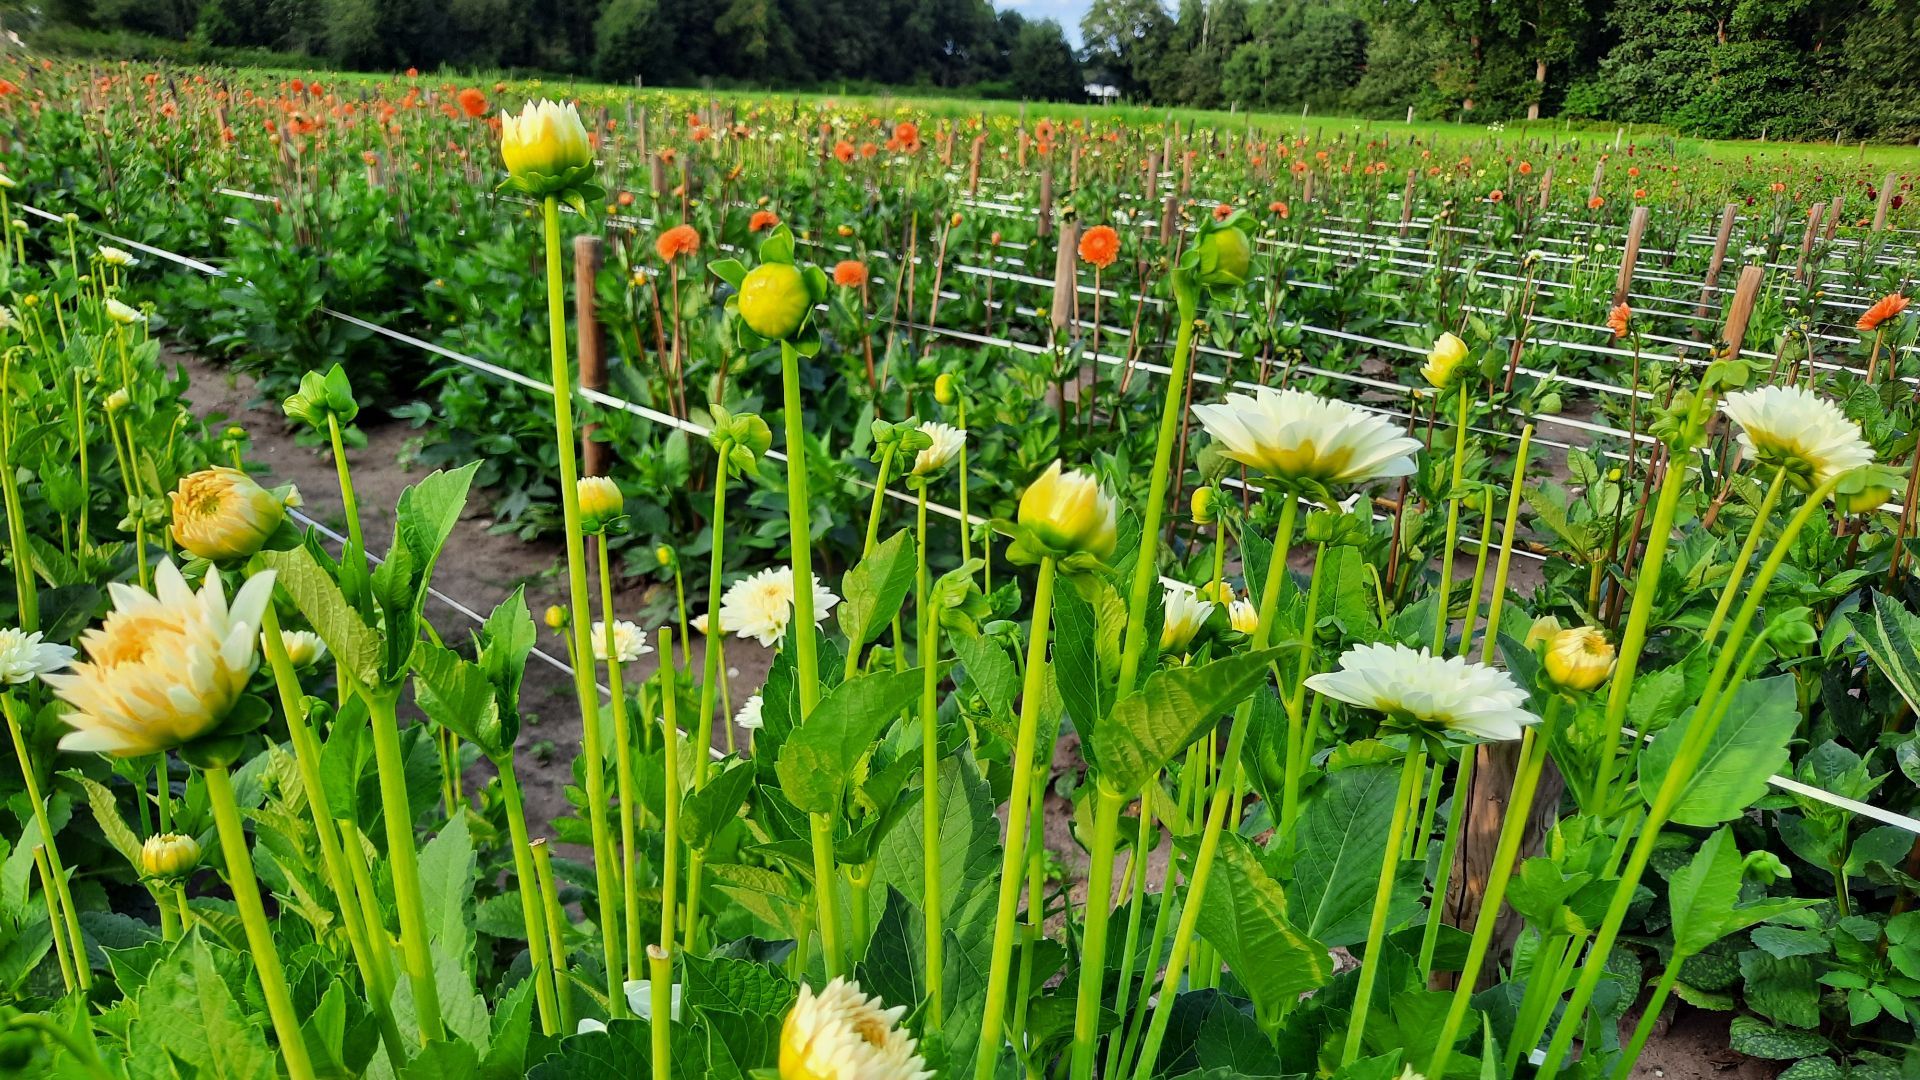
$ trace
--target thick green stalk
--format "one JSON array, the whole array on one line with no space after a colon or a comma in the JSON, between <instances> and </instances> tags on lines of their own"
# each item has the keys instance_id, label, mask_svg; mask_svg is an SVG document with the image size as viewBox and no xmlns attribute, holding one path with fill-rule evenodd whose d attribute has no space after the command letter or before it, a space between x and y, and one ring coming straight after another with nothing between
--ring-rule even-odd
<instances>
[{"instance_id":1,"label":"thick green stalk","mask_svg":"<svg viewBox=\"0 0 1920 1080\"><path fill-rule=\"evenodd\" d=\"M884 501L891 475L891 466L898 447L896 443L887 446L882 455L875 481L863 546L863 557L872 553L878 542L878 534Z\"/></svg>"},{"instance_id":2,"label":"thick green stalk","mask_svg":"<svg viewBox=\"0 0 1920 1080\"><path fill-rule=\"evenodd\" d=\"M1536 949L1532 964L1526 975L1526 987L1511 1036L1503 1056L1503 1075L1513 1075L1521 1056L1537 1046L1541 1031L1544 1027L1549 1002L1557 1000L1557 990L1563 983L1557 980L1562 964L1570 950L1576 953L1584 938L1577 940L1570 935L1555 932L1544 937Z\"/></svg>"},{"instance_id":3,"label":"thick green stalk","mask_svg":"<svg viewBox=\"0 0 1920 1080\"><path fill-rule=\"evenodd\" d=\"M1117 696L1132 693L1146 648L1146 614L1156 576L1162 519L1187 382L1197 306L1197 290L1180 288L1177 281L1175 287L1179 325L1164 392L1141 527L1141 546L1135 558L1127 605L1127 618L1118 673ZM1095 843L1084 916L1085 925L1072 1050L1071 1080L1087 1080L1092 1075L1104 983L1105 947L1112 906L1112 862L1119 817L1131 793L1112 791L1101 785L1094 827ZM1107 841L1104 853L1097 846L1104 835Z\"/></svg>"},{"instance_id":4,"label":"thick green stalk","mask_svg":"<svg viewBox=\"0 0 1920 1080\"><path fill-rule=\"evenodd\" d=\"M608 826L604 752L599 732L599 699L593 673L587 567L578 500L577 446L572 414L573 379L567 348L564 277L561 260L561 238L557 200L549 195L543 202L550 356L559 475L568 570L570 624L575 690L581 713L585 782L593 846L599 913L610 1015L620 1018L626 1011L623 989L624 954L622 949L617 868Z\"/></svg>"},{"instance_id":5,"label":"thick green stalk","mask_svg":"<svg viewBox=\"0 0 1920 1080\"><path fill-rule=\"evenodd\" d=\"M651 1044L652 1074L654 1080L671 1080L671 1033L672 961L669 946L650 945L646 948L650 975L650 1000L652 1016L649 1023ZM672 666L671 656L666 656L664 666Z\"/></svg>"},{"instance_id":6,"label":"thick green stalk","mask_svg":"<svg viewBox=\"0 0 1920 1080\"><path fill-rule=\"evenodd\" d=\"M1433 959L1437 946L1444 904L1450 886L1451 872L1463 826L1477 758L1477 746L1461 747L1459 763L1456 771L1448 820L1436 871L1419 958L1419 968L1423 980L1431 980ZM1466 625L1473 625L1470 617Z\"/></svg>"},{"instance_id":7,"label":"thick green stalk","mask_svg":"<svg viewBox=\"0 0 1920 1080\"><path fill-rule=\"evenodd\" d=\"M348 817L336 821L342 842L341 848L362 914L362 922L367 926L370 966L369 979L377 986L389 988L387 992L389 998L396 981L393 959L394 939L387 931L383 921L384 910L377 893L366 856L367 842L356 824ZM400 1056L404 1059L404 1050L396 1039L395 1048L389 1051L389 1057Z\"/></svg>"},{"instance_id":8,"label":"thick green stalk","mask_svg":"<svg viewBox=\"0 0 1920 1080\"><path fill-rule=\"evenodd\" d=\"M1545 724L1547 731L1545 738L1536 738L1535 728L1527 728L1520 749L1520 766L1504 816L1492 865L1466 957L1427 1075L1443 1075L1470 1003L1482 967L1492 944L1506 890L1520 851L1538 783L1559 718L1563 700L1557 693L1549 699Z\"/></svg>"},{"instance_id":9,"label":"thick green stalk","mask_svg":"<svg viewBox=\"0 0 1920 1080\"><path fill-rule=\"evenodd\" d=\"M970 535L972 519L969 510L968 451L965 435L967 431L966 404L965 396L962 392L957 399L957 425L963 434L958 454L957 468L958 474L961 558L963 565L971 561L971 539Z\"/></svg>"},{"instance_id":10,"label":"thick green stalk","mask_svg":"<svg viewBox=\"0 0 1920 1080\"><path fill-rule=\"evenodd\" d=\"M1569 1049L1581 1016L1590 1004L1633 897L1662 830L1694 774L1732 698L1720 699L1736 656L1741 651L1747 631L1775 575L1807 521L1830 496L1841 478L1835 475L1815 489L1783 531L1757 575L1734 622L1680 746L1654 798L1602 924L1596 934L1594 945L1546 1056L1541 1075L1553 1076ZM1750 655L1742 658L1743 666L1752 662Z\"/></svg>"},{"instance_id":11,"label":"thick green stalk","mask_svg":"<svg viewBox=\"0 0 1920 1080\"><path fill-rule=\"evenodd\" d=\"M64 928L65 920L59 909L55 876L48 860L46 844L42 843L34 846L33 854L47 906L50 926ZM71 946L69 936L64 929L56 929L51 934L63 982L63 988L70 994L78 985L76 974L70 953Z\"/></svg>"},{"instance_id":12,"label":"thick green stalk","mask_svg":"<svg viewBox=\"0 0 1920 1080\"><path fill-rule=\"evenodd\" d=\"M576 1026L576 1015L573 1004L572 989L568 974L568 955L565 943L566 919L557 891L557 882L551 864L551 853L545 837L530 843L536 877L537 890L542 902L546 924L546 940L551 955L550 964L554 977L556 1001L562 1035L574 1031Z\"/></svg>"},{"instance_id":13,"label":"thick green stalk","mask_svg":"<svg viewBox=\"0 0 1920 1080\"><path fill-rule=\"evenodd\" d=\"M1529 459L1533 425L1528 424L1523 429L1515 456L1515 461L1504 522L1499 556L1487 616L1487 634L1483 646L1482 663L1490 662L1498 641L1500 619L1504 604L1526 469Z\"/></svg>"},{"instance_id":14,"label":"thick green stalk","mask_svg":"<svg viewBox=\"0 0 1920 1080\"><path fill-rule=\"evenodd\" d=\"M1481 534L1467 608L1463 622L1461 642L1457 655L1464 657L1470 656L1477 627L1478 609L1485 579L1485 573L1492 542L1492 488L1483 489L1481 511L1482 517ZM1489 623L1489 637L1498 631Z\"/></svg>"},{"instance_id":15,"label":"thick green stalk","mask_svg":"<svg viewBox=\"0 0 1920 1080\"><path fill-rule=\"evenodd\" d=\"M1033 777L1032 762L1038 737L1039 715L1042 705L1048 639L1056 573L1055 559L1043 556L1036 584L1019 723L1011 766L1012 787L1008 799L1008 821L998 892L993 943L987 985L987 994L974 1071L976 1080L993 1080L1000 1053L1015 937L1015 918L1024 877L1029 807Z\"/></svg>"},{"instance_id":16,"label":"thick green stalk","mask_svg":"<svg viewBox=\"0 0 1920 1080\"><path fill-rule=\"evenodd\" d=\"M942 809L939 787L938 671L940 622L932 603L930 573L928 566L928 495L926 483L920 483L917 505L917 604L921 623L919 631L920 661L923 672L920 707L922 747L923 904L927 982L929 997L929 1030L939 1031L944 1019L944 927L942 891L943 861L940 840Z\"/></svg>"},{"instance_id":17,"label":"thick green stalk","mask_svg":"<svg viewBox=\"0 0 1920 1080\"><path fill-rule=\"evenodd\" d=\"M1128 1015L1134 959L1144 918L1149 843L1158 839L1152 828L1153 816L1152 805L1158 777L1155 782L1143 790L1140 800L1139 824L1131 860L1131 896L1128 922L1124 937L1114 1011L1123 1023ZM1103 1075L1117 1077L1120 1073L1124 1032L1117 1028L1109 1036Z\"/></svg>"},{"instance_id":18,"label":"thick green stalk","mask_svg":"<svg viewBox=\"0 0 1920 1080\"><path fill-rule=\"evenodd\" d=\"M1594 790L1602 804L1611 802L1610 793L1619 741L1624 726L1629 698L1654 607L1660 575L1676 515L1679 499L1686 485L1687 473L1684 460L1669 459L1647 538L1628 618L1617 653L1617 662L1610 686L1604 720L1600 765ZM1607 805L1582 808L1591 812L1606 813Z\"/></svg>"},{"instance_id":19,"label":"thick green stalk","mask_svg":"<svg viewBox=\"0 0 1920 1080\"><path fill-rule=\"evenodd\" d=\"M1440 574L1436 597L1436 608L1432 650L1433 656L1444 656L1446 651L1446 634L1449 623L1449 596L1452 584L1454 555L1458 537L1460 503L1459 490L1463 482L1467 436L1472 398L1463 382L1456 386L1459 405L1456 421L1456 434L1452 468L1452 484L1448 496L1448 515L1444 547L1440 556Z\"/></svg>"},{"instance_id":20,"label":"thick green stalk","mask_svg":"<svg viewBox=\"0 0 1920 1080\"><path fill-rule=\"evenodd\" d=\"M606 536L600 535L595 544L603 629L601 646L606 658L613 733L620 840L619 861L627 960L626 979L638 979L645 968L640 932L641 918L639 898L635 887L639 861L636 838L637 789L633 764L632 733L624 689L622 667L616 643L613 584ZM662 668L673 666L671 652L661 655Z\"/></svg>"},{"instance_id":21,"label":"thick green stalk","mask_svg":"<svg viewBox=\"0 0 1920 1080\"><path fill-rule=\"evenodd\" d=\"M798 366L799 354L790 343L782 342L783 414L788 460L788 498L791 558L794 582L792 630L795 634L797 689L802 723L811 713L820 695L811 564L810 503L805 457L806 451L804 415L800 394Z\"/></svg>"},{"instance_id":22,"label":"thick green stalk","mask_svg":"<svg viewBox=\"0 0 1920 1080\"><path fill-rule=\"evenodd\" d=\"M1754 520L1732 565L1713 614L1700 636L1700 641L1710 646L1715 640L1726 617L1730 612L1746 570L1785 485L1786 470L1783 466L1777 470L1755 514Z\"/></svg>"},{"instance_id":23,"label":"thick green stalk","mask_svg":"<svg viewBox=\"0 0 1920 1080\"><path fill-rule=\"evenodd\" d=\"M1310 576L1306 608L1303 623L1301 649L1292 692L1284 699L1288 720L1287 758L1285 763L1280 824L1283 835L1290 835L1297 818L1300 788L1303 781L1306 761L1310 754L1312 733L1305 714L1306 680L1311 674L1322 577L1321 573L1325 544L1316 545L1314 563Z\"/></svg>"},{"instance_id":24,"label":"thick green stalk","mask_svg":"<svg viewBox=\"0 0 1920 1080\"><path fill-rule=\"evenodd\" d=\"M553 969L547 941L542 899L532 853L522 798L513 755L510 751L496 762L511 839L516 881L528 943L528 954L542 1030L547 1035L558 1035L560 1019L557 1007Z\"/></svg>"},{"instance_id":25,"label":"thick green stalk","mask_svg":"<svg viewBox=\"0 0 1920 1080\"><path fill-rule=\"evenodd\" d=\"M715 701L723 670L720 642L724 633L719 624L719 612L723 598L724 544L726 521L728 463L723 455L717 462L714 479L714 493L710 522L711 543L707 609L708 626L703 654L703 669L697 730L691 732L695 741L695 787L703 787L709 774ZM723 718L731 735L731 716ZM683 642L683 650L690 648L690 643ZM690 889L690 903L694 898Z\"/></svg>"},{"instance_id":26,"label":"thick green stalk","mask_svg":"<svg viewBox=\"0 0 1920 1080\"><path fill-rule=\"evenodd\" d=\"M1683 963L1688 957L1676 954L1669 961L1661 974L1636 1026L1630 1041L1612 1075L1613 1080L1627 1080L1661 1016L1665 1003L1672 991Z\"/></svg>"},{"instance_id":27,"label":"thick green stalk","mask_svg":"<svg viewBox=\"0 0 1920 1080\"><path fill-rule=\"evenodd\" d=\"M675 932L675 912L680 840L681 780L679 757L680 734L677 723L677 693L675 668L671 660L674 634L671 627L664 626L659 629L659 655L663 658L657 670L661 685L664 760L663 807L663 854L661 868L661 923L658 943L664 957L670 958Z\"/></svg>"},{"instance_id":28,"label":"thick green stalk","mask_svg":"<svg viewBox=\"0 0 1920 1080\"><path fill-rule=\"evenodd\" d=\"M1410 747L1405 758L1372 907L1368 934L1341 1060L1343 1066L1351 1064L1359 1055L1378 970L1391 903L1392 891L1400 859L1400 846L1414 805L1419 795L1419 775L1425 755Z\"/></svg>"},{"instance_id":29,"label":"thick green stalk","mask_svg":"<svg viewBox=\"0 0 1920 1080\"><path fill-rule=\"evenodd\" d=\"M75 980L81 990L91 989L92 979L77 909L73 902L65 868L60 857L46 810L45 800L29 755L18 705L11 693L0 693L0 710L4 713L33 814L48 863L53 888L50 894L59 910L50 912L50 923L57 927L62 926L75 962ZM60 931L55 930L55 938L60 937Z\"/></svg>"},{"instance_id":30,"label":"thick green stalk","mask_svg":"<svg viewBox=\"0 0 1920 1080\"><path fill-rule=\"evenodd\" d=\"M224 857L228 877L246 935L254 969L257 974L279 1044L279 1052L291 1080L314 1080L315 1074L262 903L235 795L226 766L214 766L202 770ZM424 1019L424 1004L431 998L422 998Z\"/></svg>"},{"instance_id":31,"label":"thick green stalk","mask_svg":"<svg viewBox=\"0 0 1920 1080\"><path fill-rule=\"evenodd\" d=\"M415 998L422 1036L427 1043L445 1038L427 932L410 802L406 786L404 756L400 743L396 710L396 695L393 691L361 688L368 706L392 877L394 896L400 930L402 958Z\"/></svg>"},{"instance_id":32,"label":"thick green stalk","mask_svg":"<svg viewBox=\"0 0 1920 1080\"><path fill-rule=\"evenodd\" d=\"M1148 1080L1166 1034L1181 978L1192 950L1203 897L1236 786L1240 759L1251 723L1251 702L1237 710L1197 852L1158 999L1134 1075L1136 1080ZM1287 573L1287 558L1291 548L1298 511L1298 500L1291 491L1286 493L1272 553L1264 581L1257 625L1249 646L1255 652L1265 649L1270 639L1282 581Z\"/></svg>"}]
</instances>

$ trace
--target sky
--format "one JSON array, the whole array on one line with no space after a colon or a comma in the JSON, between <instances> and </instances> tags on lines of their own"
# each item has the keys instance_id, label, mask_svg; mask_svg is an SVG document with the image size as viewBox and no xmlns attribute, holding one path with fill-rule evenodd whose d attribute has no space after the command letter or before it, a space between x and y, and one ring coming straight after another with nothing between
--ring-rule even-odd
<instances>
[{"instance_id":1,"label":"sky","mask_svg":"<svg viewBox=\"0 0 1920 1080\"><path fill-rule=\"evenodd\" d=\"M1001 10L1013 10L1032 20L1052 19L1060 23L1069 42L1078 48L1081 44L1080 20L1091 5L1091 0L993 0L994 6Z\"/></svg>"}]
</instances>

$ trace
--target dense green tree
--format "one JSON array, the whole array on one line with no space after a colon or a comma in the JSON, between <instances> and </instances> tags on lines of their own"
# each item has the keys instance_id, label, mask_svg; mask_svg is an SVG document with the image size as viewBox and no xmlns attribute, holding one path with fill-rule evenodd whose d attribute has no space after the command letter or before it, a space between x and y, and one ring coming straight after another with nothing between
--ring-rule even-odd
<instances>
[{"instance_id":1,"label":"dense green tree","mask_svg":"<svg viewBox=\"0 0 1920 1080\"><path fill-rule=\"evenodd\" d=\"M1078 61L1059 24L1051 19L1025 22L1020 28L1009 57L1013 87L1021 97L1040 100L1065 101L1081 100L1084 96L1084 86Z\"/></svg>"},{"instance_id":2,"label":"dense green tree","mask_svg":"<svg viewBox=\"0 0 1920 1080\"><path fill-rule=\"evenodd\" d=\"M1221 69L1221 92L1230 101L1249 108L1292 108L1303 104L1320 111L1339 107L1366 70L1368 37L1366 25L1347 0L1266 0L1252 4L1247 13L1248 38L1235 47Z\"/></svg>"}]
</instances>

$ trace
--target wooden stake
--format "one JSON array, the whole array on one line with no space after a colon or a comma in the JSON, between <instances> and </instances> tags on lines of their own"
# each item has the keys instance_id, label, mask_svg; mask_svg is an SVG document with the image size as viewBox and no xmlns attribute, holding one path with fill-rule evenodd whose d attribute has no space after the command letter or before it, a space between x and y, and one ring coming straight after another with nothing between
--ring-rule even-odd
<instances>
[{"instance_id":1,"label":"wooden stake","mask_svg":"<svg viewBox=\"0 0 1920 1080\"><path fill-rule=\"evenodd\" d=\"M1746 265L1742 270L1737 282L1733 298L1729 306L1721 337L1729 347L1728 358L1737 357L1743 345L1746 332L1764 276L1763 267L1756 265Z\"/></svg>"},{"instance_id":2,"label":"wooden stake","mask_svg":"<svg viewBox=\"0 0 1920 1080\"><path fill-rule=\"evenodd\" d=\"M1804 281L1812 247L1822 218L1827 207L1827 203L1816 203L1808 210L1808 220L1803 236L1799 259L1795 273L1795 282Z\"/></svg>"},{"instance_id":3,"label":"wooden stake","mask_svg":"<svg viewBox=\"0 0 1920 1080\"><path fill-rule=\"evenodd\" d=\"M1539 211L1545 212L1549 209L1555 170L1552 166L1547 166L1541 178L1537 206Z\"/></svg>"},{"instance_id":4,"label":"wooden stake","mask_svg":"<svg viewBox=\"0 0 1920 1080\"><path fill-rule=\"evenodd\" d=\"M1885 231L1887 219L1891 206L1897 174L1889 172L1884 178L1878 196L1872 229L1876 233Z\"/></svg>"},{"instance_id":5,"label":"wooden stake","mask_svg":"<svg viewBox=\"0 0 1920 1080\"><path fill-rule=\"evenodd\" d=\"M1625 302L1630 292L1644 232L1649 218L1650 209L1644 205L1634 207L1631 215L1629 229L1622 256L1612 302L1616 306Z\"/></svg>"},{"instance_id":6,"label":"wooden stake","mask_svg":"<svg viewBox=\"0 0 1920 1080\"><path fill-rule=\"evenodd\" d=\"M580 235L573 238L575 301L580 385L588 390L605 391L607 379L601 329L596 314L596 282L602 259L602 242L598 236ZM606 475L607 444L592 439L598 424L588 423L582 427L582 476Z\"/></svg>"},{"instance_id":7,"label":"wooden stake","mask_svg":"<svg viewBox=\"0 0 1920 1080\"><path fill-rule=\"evenodd\" d=\"M1052 167L1050 160L1042 168L1040 180L1039 202L1037 214L1036 235L1043 238L1052 234L1054 186Z\"/></svg>"},{"instance_id":8,"label":"wooden stake","mask_svg":"<svg viewBox=\"0 0 1920 1080\"><path fill-rule=\"evenodd\" d=\"M1737 212L1737 204L1729 203L1724 206L1720 219L1715 246L1703 282L1703 286L1696 314L1704 318L1708 312L1717 279L1724 263Z\"/></svg>"},{"instance_id":9,"label":"wooden stake","mask_svg":"<svg viewBox=\"0 0 1920 1080\"><path fill-rule=\"evenodd\" d=\"M1409 233L1411 220L1413 215L1413 194L1417 171L1414 167L1407 170L1405 185L1402 192L1401 208L1400 234L1404 239Z\"/></svg>"}]
</instances>

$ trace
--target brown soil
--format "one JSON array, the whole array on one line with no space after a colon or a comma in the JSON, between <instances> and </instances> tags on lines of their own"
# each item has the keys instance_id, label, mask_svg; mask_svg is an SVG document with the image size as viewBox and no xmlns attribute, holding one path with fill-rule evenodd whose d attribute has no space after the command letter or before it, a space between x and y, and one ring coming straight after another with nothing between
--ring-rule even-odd
<instances>
[{"instance_id":1,"label":"brown soil","mask_svg":"<svg viewBox=\"0 0 1920 1080\"><path fill-rule=\"evenodd\" d=\"M252 437L248 463L265 471L268 483L296 483L305 502L304 513L332 529L344 532L344 515L330 455L299 445L277 402L260 401L252 378L197 357L175 353L166 360L183 365L191 382L186 396L193 408L213 424L240 423ZM475 496L449 542L431 583L441 594L483 617L523 583L536 619L549 605L566 603L565 557L558 541L525 542L513 536L490 534L484 499ZM571 675L536 657L528 665L521 701L529 721L521 736L517 770L523 784L530 828L537 834L551 835L550 821L568 811L564 790L581 732ZM399 465L406 445L420 434L399 422L378 423L372 411L361 414L368 445L348 453L367 545L378 555L391 537L394 508L403 489L425 474ZM735 708L761 686L771 661L771 652L753 642L730 639L724 653ZM437 599L428 604L427 614L448 641L464 639L477 625L472 618ZM636 612L645 605L655 584L617 583L615 612ZM539 650L564 662L565 643L543 628ZM642 658L629 685L654 673L656 656ZM694 664L704 664L704 639L694 642ZM725 747L724 728L716 721L713 745Z\"/></svg>"},{"instance_id":2,"label":"brown soil","mask_svg":"<svg viewBox=\"0 0 1920 1080\"><path fill-rule=\"evenodd\" d=\"M299 445L277 402L260 401L252 378L192 355L169 352L166 362L182 366L189 377L188 402L212 426L238 422L252 438L248 460L273 483L296 483L305 501L304 513L335 531L344 531L344 517L331 460L323 451ZM536 618L549 605L565 602L564 550L554 541L530 542L491 531L483 500L475 497L438 563L433 585L443 596L483 616L522 583ZM530 829L551 837L551 820L568 812L564 792L581 729L570 675L537 657L528 666L522 697L530 724L522 733L518 767L525 791ZM1686 1009L1657 1029L1633 1075L1678 1080L1768 1080L1779 1072L1775 1064L1747 1058L1728 1048L1726 1015ZM398 422L377 423L371 413L363 414L367 446L349 453L365 534L376 553L384 550L400 492L424 474L400 465L417 432ZM1088 856L1072 831L1070 802L1050 790L1046 802L1045 843L1066 874L1074 899L1085 899ZM773 657L769 649L735 639L727 641L725 657L734 707L760 687ZM469 616L437 599L427 609L442 635L460 638L476 625ZM615 610L633 612L645 606L659 584L624 582L616 584ZM1083 770L1077 738L1068 735L1056 747L1054 778ZM1516 557L1511 586L1523 596L1539 583L1537 563ZM1164 841L1149 856L1150 888L1162 881L1170 849ZM1456 589L1464 590L1474 570L1471 548L1456 556ZM543 630L540 650L564 661L564 644ZM642 659L634 679L650 677L656 665L652 656ZM716 717L714 745L724 745L724 730ZM695 642L695 663L703 662L704 638ZM1311 567L1303 551L1296 569L1304 573ZM1124 857L1116 864L1116 879L1126 871Z\"/></svg>"}]
</instances>

